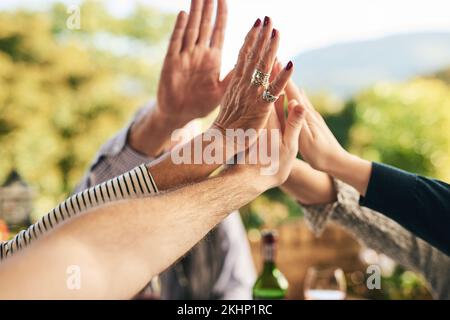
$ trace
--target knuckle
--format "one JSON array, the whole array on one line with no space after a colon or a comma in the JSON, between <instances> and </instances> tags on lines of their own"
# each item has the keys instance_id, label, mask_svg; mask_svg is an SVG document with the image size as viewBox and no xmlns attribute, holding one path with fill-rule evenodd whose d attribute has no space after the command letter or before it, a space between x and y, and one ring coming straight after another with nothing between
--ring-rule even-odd
<instances>
[{"instance_id":1,"label":"knuckle","mask_svg":"<svg viewBox=\"0 0 450 320\"><path fill-rule=\"evenodd\" d=\"M247 57L249 52L247 51L250 51L246 48L242 48L239 53L239 59L241 60L245 60Z\"/></svg>"},{"instance_id":2,"label":"knuckle","mask_svg":"<svg viewBox=\"0 0 450 320\"><path fill-rule=\"evenodd\" d=\"M268 65L267 61L264 60L266 59L263 59L259 61L257 65L258 67L258 69L265 71L268 69Z\"/></svg>"},{"instance_id":3,"label":"knuckle","mask_svg":"<svg viewBox=\"0 0 450 320\"><path fill-rule=\"evenodd\" d=\"M273 82L275 83L270 84L268 88L268 90L271 94L276 95L278 95L281 91L280 87L278 82Z\"/></svg>"},{"instance_id":4,"label":"knuckle","mask_svg":"<svg viewBox=\"0 0 450 320\"><path fill-rule=\"evenodd\" d=\"M255 58L255 53L251 51L252 52L248 52L246 59L248 62L252 62Z\"/></svg>"}]
</instances>

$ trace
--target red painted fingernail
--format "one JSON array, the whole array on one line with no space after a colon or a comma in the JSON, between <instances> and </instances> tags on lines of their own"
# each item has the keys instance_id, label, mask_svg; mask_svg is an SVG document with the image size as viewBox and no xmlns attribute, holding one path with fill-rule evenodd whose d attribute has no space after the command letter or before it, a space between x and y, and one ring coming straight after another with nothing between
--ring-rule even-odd
<instances>
[{"instance_id":1,"label":"red painted fingernail","mask_svg":"<svg viewBox=\"0 0 450 320\"><path fill-rule=\"evenodd\" d=\"M278 30L274 29L273 28L271 38L275 38L276 34L277 36L277 31Z\"/></svg>"},{"instance_id":2,"label":"red painted fingernail","mask_svg":"<svg viewBox=\"0 0 450 320\"><path fill-rule=\"evenodd\" d=\"M254 25L254 27L259 27L261 23L261 19L258 18L255 22Z\"/></svg>"},{"instance_id":3,"label":"red painted fingernail","mask_svg":"<svg viewBox=\"0 0 450 320\"><path fill-rule=\"evenodd\" d=\"M266 16L265 15L264 22L264 26L267 26L269 24L270 18Z\"/></svg>"},{"instance_id":4,"label":"red painted fingernail","mask_svg":"<svg viewBox=\"0 0 450 320\"><path fill-rule=\"evenodd\" d=\"M286 70L290 70L293 66L292 60L291 62L290 60L286 66Z\"/></svg>"}]
</instances>

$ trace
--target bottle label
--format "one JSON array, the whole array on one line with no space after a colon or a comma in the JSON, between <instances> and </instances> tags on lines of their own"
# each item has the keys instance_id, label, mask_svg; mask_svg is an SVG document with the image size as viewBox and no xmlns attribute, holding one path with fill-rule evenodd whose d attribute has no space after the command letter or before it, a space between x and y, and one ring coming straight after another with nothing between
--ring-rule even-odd
<instances>
[{"instance_id":1,"label":"bottle label","mask_svg":"<svg viewBox=\"0 0 450 320\"><path fill-rule=\"evenodd\" d=\"M275 245L273 244L265 244L263 248L263 253L264 261L268 261L270 262L274 261L275 255Z\"/></svg>"}]
</instances>

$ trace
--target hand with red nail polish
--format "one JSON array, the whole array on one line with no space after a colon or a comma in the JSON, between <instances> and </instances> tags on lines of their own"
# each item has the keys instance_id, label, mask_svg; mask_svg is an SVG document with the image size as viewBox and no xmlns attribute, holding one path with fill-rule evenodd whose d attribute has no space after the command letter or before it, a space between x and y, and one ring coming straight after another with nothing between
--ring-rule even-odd
<instances>
[{"instance_id":1,"label":"hand with red nail polish","mask_svg":"<svg viewBox=\"0 0 450 320\"><path fill-rule=\"evenodd\" d=\"M262 98L266 88L263 86L252 84L252 76L256 70L270 74L274 65L280 39L278 30L272 28L270 19L266 17L262 29L257 21L247 34L244 44L241 48L233 77L221 103L220 112L214 123L215 127L225 131L225 129L241 129L245 131L253 128L256 132L265 127L274 103ZM274 77L270 78L271 82L268 89L271 95L276 96L280 95L291 76L293 71L293 64L289 63L286 67L281 69ZM244 146L237 146L240 151L248 145Z\"/></svg>"}]
</instances>

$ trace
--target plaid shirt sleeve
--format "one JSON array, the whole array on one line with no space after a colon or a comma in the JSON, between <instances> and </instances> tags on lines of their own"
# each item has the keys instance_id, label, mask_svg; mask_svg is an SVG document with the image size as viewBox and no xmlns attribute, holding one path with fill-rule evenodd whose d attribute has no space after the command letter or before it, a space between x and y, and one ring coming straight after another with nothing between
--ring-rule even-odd
<instances>
[{"instance_id":1,"label":"plaid shirt sleeve","mask_svg":"<svg viewBox=\"0 0 450 320\"><path fill-rule=\"evenodd\" d=\"M119 175L130 170L135 167L141 164L150 162L154 159L141 154L130 147L127 143L128 133L133 123L141 118L147 112L154 107L154 103L149 104L149 105L138 110L131 122L120 131L100 148L93 161L88 171L82 179L76 189L76 193L93 185L101 183L111 178Z\"/></svg>"}]
</instances>

